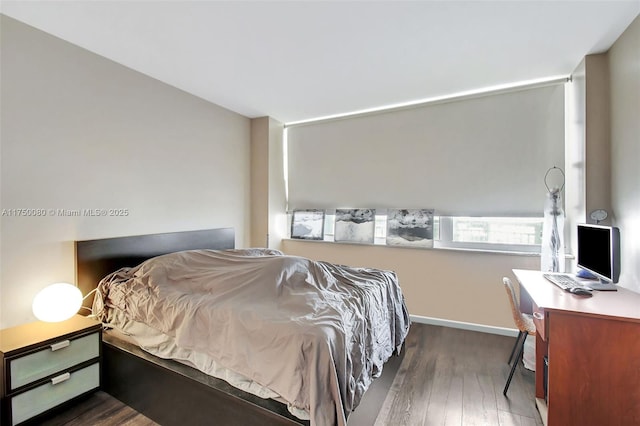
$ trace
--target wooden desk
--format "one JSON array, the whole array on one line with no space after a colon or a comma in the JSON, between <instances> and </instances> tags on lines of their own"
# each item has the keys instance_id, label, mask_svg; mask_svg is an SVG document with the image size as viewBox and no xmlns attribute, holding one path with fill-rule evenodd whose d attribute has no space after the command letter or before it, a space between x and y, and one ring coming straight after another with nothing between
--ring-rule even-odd
<instances>
[{"instance_id":1,"label":"wooden desk","mask_svg":"<svg viewBox=\"0 0 640 426\"><path fill-rule=\"evenodd\" d=\"M593 297L585 298L564 291L547 281L539 271L512 270L521 286L521 309L533 313L537 329L536 344L536 402L544 422L549 426L590 425L627 426L640 424L640 294L621 288L616 292L594 292ZM544 360L548 359L546 390Z\"/></svg>"}]
</instances>

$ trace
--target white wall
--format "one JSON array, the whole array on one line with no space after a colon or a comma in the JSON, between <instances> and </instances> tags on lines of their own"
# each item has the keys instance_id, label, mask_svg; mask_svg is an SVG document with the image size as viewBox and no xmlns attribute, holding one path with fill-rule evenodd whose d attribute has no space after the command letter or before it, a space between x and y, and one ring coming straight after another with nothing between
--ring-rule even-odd
<instances>
[{"instance_id":1,"label":"white wall","mask_svg":"<svg viewBox=\"0 0 640 426\"><path fill-rule=\"evenodd\" d=\"M5 213L1 218L0 328L32 321L31 301L36 292L52 282L74 280L73 240L234 226L237 246L247 246L249 231L249 171L250 123L248 119L171 87L6 17L1 17L1 67L1 208ZM56 209L128 209L125 217L63 217ZM10 209L45 209L45 217L13 217Z\"/></svg>"},{"instance_id":2,"label":"white wall","mask_svg":"<svg viewBox=\"0 0 640 426\"><path fill-rule=\"evenodd\" d=\"M609 63L611 99L611 176L612 185L611 193L614 222L621 230L621 245L622 251L620 284L640 293L640 121L640 17L638 17L619 38L609 52Z\"/></svg>"}]
</instances>

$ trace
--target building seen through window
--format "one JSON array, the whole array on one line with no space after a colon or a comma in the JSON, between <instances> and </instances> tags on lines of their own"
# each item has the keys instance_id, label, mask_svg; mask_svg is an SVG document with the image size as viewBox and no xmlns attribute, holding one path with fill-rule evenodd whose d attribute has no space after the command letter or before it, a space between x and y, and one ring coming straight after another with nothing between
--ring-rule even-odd
<instances>
[{"instance_id":1,"label":"building seen through window","mask_svg":"<svg viewBox=\"0 0 640 426\"><path fill-rule=\"evenodd\" d=\"M488 250L539 252L541 242L543 221L543 217L468 217L446 216L434 216L433 228L434 248L458 248ZM386 241L387 223L387 215L376 215L375 222L375 244L384 245ZM333 241L335 221L335 214L325 214L324 235L325 241Z\"/></svg>"}]
</instances>

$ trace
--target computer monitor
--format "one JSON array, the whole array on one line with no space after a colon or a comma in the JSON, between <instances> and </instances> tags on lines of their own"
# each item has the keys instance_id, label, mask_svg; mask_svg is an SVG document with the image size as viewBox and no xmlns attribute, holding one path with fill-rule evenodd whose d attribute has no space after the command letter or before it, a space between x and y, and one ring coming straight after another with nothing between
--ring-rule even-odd
<instances>
[{"instance_id":1,"label":"computer monitor","mask_svg":"<svg viewBox=\"0 0 640 426\"><path fill-rule=\"evenodd\" d=\"M619 278L620 270L620 233L617 227L588 224L578 224L577 231L577 266L591 273L600 278L601 282L612 283L617 283Z\"/></svg>"}]
</instances>

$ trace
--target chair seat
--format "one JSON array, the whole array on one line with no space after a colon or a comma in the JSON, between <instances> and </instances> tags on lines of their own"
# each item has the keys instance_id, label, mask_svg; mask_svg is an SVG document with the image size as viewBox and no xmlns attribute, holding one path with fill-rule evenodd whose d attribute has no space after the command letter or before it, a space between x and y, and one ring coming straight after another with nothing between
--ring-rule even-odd
<instances>
[{"instance_id":1,"label":"chair seat","mask_svg":"<svg viewBox=\"0 0 640 426\"><path fill-rule=\"evenodd\" d=\"M503 393L506 396L512 378L519 360L522 356L524 348L524 345L528 335L536 335L536 328L532 315L523 313L520 310L518 301L512 284L509 278L503 277L503 283L509 298L510 305L515 324L519 331L519 333L510 355L508 363L510 364L515 353L516 356L511 368ZM518 351L516 355L516 350Z\"/></svg>"},{"instance_id":2,"label":"chair seat","mask_svg":"<svg viewBox=\"0 0 640 426\"><path fill-rule=\"evenodd\" d=\"M524 331L530 335L535 335L536 331L536 327L534 322L533 320L533 316L529 314L522 314L522 318L521 325L522 323L522 328L519 327L520 331Z\"/></svg>"}]
</instances>

